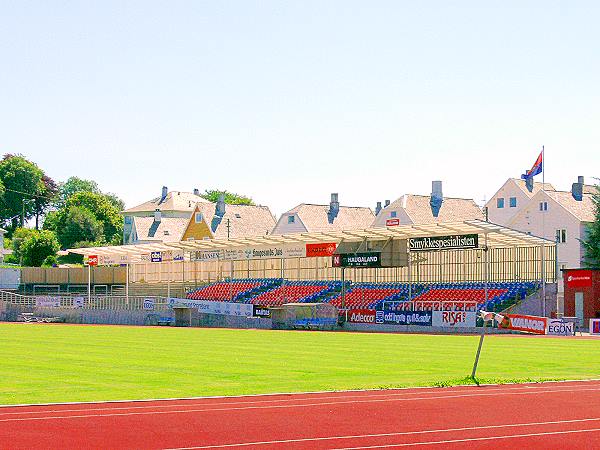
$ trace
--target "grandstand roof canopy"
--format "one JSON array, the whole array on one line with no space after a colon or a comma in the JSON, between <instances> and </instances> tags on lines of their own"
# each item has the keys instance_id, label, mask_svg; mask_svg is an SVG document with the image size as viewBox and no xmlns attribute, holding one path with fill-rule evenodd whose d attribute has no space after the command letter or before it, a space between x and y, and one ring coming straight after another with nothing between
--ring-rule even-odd
<instances>
[{"instance_id":1,"label":"grandstand roof canopy","mask_svg":"<svg viewBox=\"0 0 600 450\"><path fill-rule=\"evenodd\" d=\"M133 259L157 251L181 251L188 252L227 249L238 249L248 247L265 247L289 244L335 242L369 241L393 238L402 239L409 238L439 236L458 234L477 234L482 238L487 235L488 247L527 247L547 245L554 245L553 241L537 237L495 224L479 220L470 221L428 224L424 225L405 225L382 228L371 228L342 231L320 232L279 235L272 235L235 239L219 239L195 241L186 241L166 243L152 243L116 246L96 247L69 249L70 253L85 255L126 255ZM480 239L480 245L484 244L484 239Z\"/></svg>"}]
</instances>

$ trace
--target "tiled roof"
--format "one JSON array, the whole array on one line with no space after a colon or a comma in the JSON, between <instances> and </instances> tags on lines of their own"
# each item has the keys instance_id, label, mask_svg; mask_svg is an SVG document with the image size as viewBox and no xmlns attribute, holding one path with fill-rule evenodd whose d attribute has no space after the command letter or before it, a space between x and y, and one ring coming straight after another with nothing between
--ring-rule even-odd
<instances>
[{"instance_id":1,"label":"tiled roof","mask_svg":"<svg viewBox=\"0 0 600 450\"><path fill-rule=\"evenodd\" d=\"M511 179L530 197L531 197L540 190L551 191L556 191L553 185L549 183L533 182L533 192L531 192L527 189L525 180L516 178Z\"/></svg>"},{"instance_id":2,"label":"tiled roof","mask_svg":"<svg viewBox=\"0 0 600 450\"><path fill-rule=\"evenodd\" d=\"M301 204L284 214L290 214L295 213L300 219L306 228L308 232L315 232L333 230L347 230L367 228L370 227L375 217L370 208L364 207L356 207L340 206L337 216L334 218L333 223L329 223L328 214L331 205Z\"/></svg>"},{"instance_id":3,"label":"tiled roof","mask_svg":"<svg viewBox=\"0 0 600 450\"><path fill-rule=\"evenodd\" d=\"M220 221L215 214L215 203L204 203L198 204L207 223L213 232L214 238L218 239L227 238L228 234L227 224L229 219L229 238L239 238L265 235L270 233L275 224L275 220L268 207L264 206L237 205L225 204L225 213Z\"/></svg>"},{"instance_id":4,"label":"tiled roof","mask_svg":"<svg viewBox=\"0 0 600 450\"><path fill-rule=\"evenodd\" d=\"M411 220L413 224L424 224L446 222L453 222L479 219L480 221L484 218L483 213L474 200L470 199L454 198L444 197L438 216L434 218L430 203L430 196L405 194L386 207L381 211L398 210L404 210Z\"/></svg>"},{"instance_id":5,"label":"tiled roof","mask_svg":"<svg viewBox=\"0 0 600 450\"><path fill-rule=\"evenodd\" d=\"M196 203L205 203L212 204L209 201L199 196L189 192L171 191L167 195L164 201L160 201L160 197L155 198L142 204L123 211L124 214L138 212L154 212L157 208L161 211L175 211L192 212L195 208Z\"/></svg>"},{"instance_id":6,"label":"tiled roof","mask_svg":"<svg viewBox=\"0 0 600 450\"><path fill-rule=\"evenodd\" d=\"M181 239L189 221L189 218L180 218L162 217L161 222L155 222L153 217L133 217L133 219L137 235L137 241L179 242Z\"/></svg>"},{"instance_id":7,"label":"tiled roof","mask_svg":"<svg viewBox=\"0 0 600 450\"><path fill-rule=\"evenodd\" d=\"M546 194L562 206L569 212L575 216L580 222L593 222L595 219L595 206L593 200L593 196L590 194L584 194L581 201L578 201L574 199L571 192L557 191L552 192L547 192Z\"/></svg>"},{"instance_id":8,"label":"tiled roof","mask_svg":"<svg viewBox=\"0 0 600 450\"><path fill-rule=\"evenodd\" d=\"M598 190L596 186L594 185L585 185L584 183L583 188L583 193L588 194L594 194L598 193Z\"/></svg>"}]
</instances>

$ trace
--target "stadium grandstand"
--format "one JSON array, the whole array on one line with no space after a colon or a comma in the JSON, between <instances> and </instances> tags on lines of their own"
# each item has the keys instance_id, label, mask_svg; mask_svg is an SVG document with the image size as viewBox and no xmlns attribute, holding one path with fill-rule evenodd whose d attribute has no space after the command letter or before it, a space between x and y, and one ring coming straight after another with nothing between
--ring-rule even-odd
<instances>
[{"instance_id":1,"label":"stadium grandstand","mask_svg":"<svg viewBox=\"0 0 600 450\"><path fill-rule=\"evenodd\" d=\"M368 228L359 230L335 231L260 236L251 238L217 239L74 249L69 252L126 263L129 283L179 283L187 289L189 299L243 303L267 306L276 306L287 303L329 303L341 309L397 307L404 302L417 302L434 308L442 302L470 302L478 307L497 309L538 291L544 296L547 283L554 283L556 279L555 243L481 220ZM335 258L348 248L350 255L377 254L381 256L380 267L335 267ZM448 242L470 242L475 245L445 248ZM390 250L389 261L385 262L386 249ZM182 256L176 259L171 256L177 252ZM433 245L429 251L421 246Z\"/></svg>"}]
</instances>

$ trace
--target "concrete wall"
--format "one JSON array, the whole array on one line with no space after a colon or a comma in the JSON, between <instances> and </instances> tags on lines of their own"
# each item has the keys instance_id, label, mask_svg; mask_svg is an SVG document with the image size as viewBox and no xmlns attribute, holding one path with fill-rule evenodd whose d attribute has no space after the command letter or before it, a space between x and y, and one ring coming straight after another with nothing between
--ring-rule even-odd
<instances>
[{"instance_id":1,"label":"concrete wall","mask_svg":"<svg viewBox=\"0 0 600 450\"><path fill-rule=\"evenodd\" d=\"M519 314L528 315L543 316L542 299L542 292L541 289L539 291L504 311L511 314ZM550 317L551 313L557 310L557 284L546 284L546 307L545 305L546 316ZM562 306L561 304L559 312L562 312Z\"/></svg>"}]
</instances>

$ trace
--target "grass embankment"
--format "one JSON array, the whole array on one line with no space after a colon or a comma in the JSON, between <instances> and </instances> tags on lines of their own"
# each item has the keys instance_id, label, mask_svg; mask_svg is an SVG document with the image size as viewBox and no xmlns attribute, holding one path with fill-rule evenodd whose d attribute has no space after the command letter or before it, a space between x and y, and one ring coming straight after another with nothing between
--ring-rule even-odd
<instances>
[{"instance_id":1,"label":"grass embankment","mask_svg":"<svg viewBox=\"0 0 600 450\"><path fill-rule=\"evenodd\" d=\"M296 332L186 328L47 325L1 323L0 328L0 359L2 379L0 386L0 404L132 399L326 390L359 389L462 384L468 383L479 336ZM553 338L486 336L478 373L481 382L539 381L543 380L600 378L600 340Z\"/></svg>"}]
</instances>

